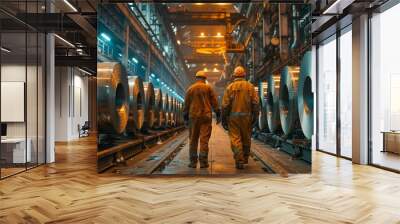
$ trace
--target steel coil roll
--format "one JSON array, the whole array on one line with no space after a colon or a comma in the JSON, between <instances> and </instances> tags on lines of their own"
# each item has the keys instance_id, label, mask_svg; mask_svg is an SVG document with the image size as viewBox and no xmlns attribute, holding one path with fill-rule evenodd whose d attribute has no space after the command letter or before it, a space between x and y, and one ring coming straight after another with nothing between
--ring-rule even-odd
<instances>
[{"instance_id":1,"label":"steel coil roll","mask_svg":"<svg viewBox=\"0 0 400 224\"><path fill-rule=\"evenodd\" d=\"M169 96L166 92L163 96L163 113L164 115L162 123L164 127L168 126L169 124Z\"/></svg>"},{"instance_id":2,"label":"steel coil roll","mask_svg":"<svg viewBox=\"0 0 400 224\"><path fill-rule=\"evenodd\" d=\"M126 126L128 122L128 115L129 111L128 100L128 95L127 78L125 70L119 63L111 62L103 62L97 64L97 87L98 119L98 128L100 133L113 133L120 134L125 131Z\"/></svg>"},{"instance_id":3,"label":"steel coil roll","mask_svg":"<svg viewBox=\"0 0 400 224\"><path fill-rule=\"evenodd\" d=\"M172 97L171 104L171 126L174 126L172 127L176 126L176 105L177 101L176 103L176 98Z\"/></svg>"},{"instance_id":4,"label":"steel coil roll","mask_svg":"<svg viewBox=\"0 0 400 224\"><path fill-rule=\"evenodd\" d=\"M145 103L143 83L140 77L136 76L129 76L128 78L129 94L129 118L127 127L127 131L130 133L135 133L140 130L142 129L144 121L144 103Z\"/></svg>"},{"instance_id":5,"label":"steel coil roll","mask_svg":"<svg viewBox=\"0 0 400 224\"><path fill-rule=\"evenodd\" d=\"M168 126L173 126L174 124L174 115L173 108L174 100L172 96L169 96L168 111Z\"/></svg>"},{"instance_id":6,"label":"steel coil roll","mask_svg":"<svg viewBox=\"0 0 400 224\"><path fill-rule=\"evenodd\" d=\"M162 92L160 88L156 88L154 89L155 99L155 122L154 127L159 128L163 126L163 122L162 124L163 118L163 96Z\"/></svg>"},{"instance_id":7,"label":"steel coil roll","mask_svg":"<svg viewBox=\"0 0 400 224\"><path fill-rule=\"evenodd\" d=\"M312 64L311 59L312 61L311 51L307 51L304 55L301 62L299 83L298 88L298 94L297 98L298 102L298 113L303 133L307 139L311 139L313 132L313 124L314 102L314 96L312 90L312 85L311 68Z\"/></svg>"},{"instance_id":8,"label":"steel coil roll","mask_svg":"<svg viewBox=\"0 0 400 224\"><path fill-rule=\"evenodd\" d=\"M153 84L150 82L144 82L143 85L144 89L145 103L144 112L145 110L144 117L144 121L142 129L143 131L147 131L149 129L153 128L155 121L155 96Z\"/></svg>"},{"instance_id":9,"label":"steel coil roll","mask_svg":"<svg viewBox=\"0 0 400 224\"><path fill-rule=\"evenodd\" d=\"M273 74L268 77L268 85L267 102L266 106L267 110L267 116L268 126L271 132L273 133L277 133L280 129L280 122L279 103L280 81L280 75L278 74Z\"/></svg>"},{"instance_id":10,"label":"steel coil roll","mask_svg":"<svg viewBox=\"0 0 400 224\"><path fill-rule=\"evenodd\" d=\"M178 110L177 115L178 121L178 125L182 125L183 124L183 120L182 107L182 102L178 102Z\"/></svg>"},{"instance_id":11,"label":"steel coil roll","mask_svg":"<svg viewBox=\"0 0 400 224\"><path fill-rule=\"evenodd\" d=\"M280 88L279 103L280 114L281 126L283 131L286 136L288 136L291 134L298 124L298 114L297 97L299 74L299 66L286 66L282 69L281 76Z\"/></svg>"},{"instance_id":12,"label":"steel coil roll","mask_svg":"<svg viewBox=\"0 0 400 224\"><path fill-rule=\"evenodd\" d=\"M258 89L260 104L260 111L258 121L258 129L261 131L268 131L267 112L267 99L268 87L268 83L266 82L260 82L259 85Z\"/></svg>"}]
</instances>

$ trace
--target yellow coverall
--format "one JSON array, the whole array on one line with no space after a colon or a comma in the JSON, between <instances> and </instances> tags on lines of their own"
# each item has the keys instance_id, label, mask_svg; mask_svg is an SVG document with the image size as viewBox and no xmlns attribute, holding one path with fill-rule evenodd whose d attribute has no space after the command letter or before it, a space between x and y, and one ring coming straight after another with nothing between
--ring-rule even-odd
<instances>
[{"instance_id":1,"label":"yellow coverall","mask_svg":"<svg viewBox=\"0 0 400 224\"><path fill-rule=\"evenodd\" d=\"M190 142L189 149L189 153L190 159L192 163L196 163L198 158L200 161L200 163L208 164L208 150L209 152L208 143L211 135L212 127L212 109L215 112L219 112L218 102L214 91L211 86L207 84L202 80L197 80L193 85L188 88L185 98L184 108L183 112L189 116L189 138ZM199 139L200 137L200 152L198 157L197 150Z\"/></svg>"},{"instance_id":2,"label":"yellow coverall","mask_svg":"<svg viewBox=\"0 0 400 224\"><path fill-rule=\"evenodd\" d=\"M248 159L250 153L252 124L254 119L258 117L259 109L259 99L254 87L251 83L242 78L237 78L226 88L222 102L222 118L228 122L228 127L231 144L231 148L233 152L236 163L245 163Z\"/></svg>"}]
</instances>

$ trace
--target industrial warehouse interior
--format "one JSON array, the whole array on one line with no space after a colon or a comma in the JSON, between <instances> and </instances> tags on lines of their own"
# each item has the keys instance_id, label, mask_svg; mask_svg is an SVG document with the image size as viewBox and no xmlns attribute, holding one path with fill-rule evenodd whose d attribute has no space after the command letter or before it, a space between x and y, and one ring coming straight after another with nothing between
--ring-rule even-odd
<instances>
[{"instance_id":1,"label":"industrial warehouse interior","mask_svg":"<svg viewBox=\"0 0 400 224\"><path fill-rule=\"evenodd\" d=\"M47 0L1 0L0 5L0 113L1 133L0 156L0 223L329 223L400 223L400 116L400 104L396 97L400 92L400 75L397 64L397 54L400 50L398 24L400 17L400 3L396 0L237 1L233 0L219 1ZM203 106L191 106L199 98ZM201 119L192 111L203 113ZM242 104L245 111L237 111Z\"/></svg>"}]
</instances>

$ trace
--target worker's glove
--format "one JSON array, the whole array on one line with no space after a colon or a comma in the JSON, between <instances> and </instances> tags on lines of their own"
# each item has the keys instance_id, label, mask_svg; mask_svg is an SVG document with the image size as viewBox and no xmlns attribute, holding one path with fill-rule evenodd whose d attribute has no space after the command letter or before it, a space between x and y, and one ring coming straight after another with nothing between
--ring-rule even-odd
<instances>
[{"instance_id":1,"label":"worker's glove","mask_svg":"<svg viewBox=\"0 0 400 224\"><path fill-rule=\"evenodd\" d=\"M216 116L216 124L219 124L221 121L221 111L219 110L215 112Z\"/></svg>"}]
</instances>

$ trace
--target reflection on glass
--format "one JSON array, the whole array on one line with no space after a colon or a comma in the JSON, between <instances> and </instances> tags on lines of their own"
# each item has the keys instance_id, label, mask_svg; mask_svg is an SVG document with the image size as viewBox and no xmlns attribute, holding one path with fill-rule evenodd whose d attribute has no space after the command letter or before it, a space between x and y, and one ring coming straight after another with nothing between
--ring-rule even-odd
<instances>
[{"instance_id":1,"label":"reflection on glass","mask_svg":"<svg viewBox=\"0 0 400 224\"><path fill-rule=\"evenodd\" d=\"M400 34L397 29L392 28L397 27L400 20L400 5L397 5L392 8L380 14L375 15L372 19L372 72L371 85L372 89L371 104L371 119L372 123L371 127L372 139L372 163L378 165L397 170L400 170L400 137L398 132L400 129L400 107L399 103L400 87L400 73L398 55L400 48L399 42ZM389 132L385 135L381 132Z\"/></svg>"},{"instance_id":2,"label":"reflection on glass","mask_svg":"<svg viewBox=\"0 0 400 224\"><path fill-rule=\"evenodd\" d=\"M336 41L333 37L332 40L320 46L318 50L318 61L319 65L318 74L318 114L319 118L318 125L318 146L320 150L326 151L332 153L336 153Z\"/></svg>"},{"instance_id":3,"label":"reflection on glass","mask_svg":"<svg viewBox=\"0 0 400 224\"><path fill-rule=\"evenodd\" d=\"M45 56L45 35L36 31L31 29L22 23L0 12L0 17L5 20L14 20L11 26L4 22L0 29L1 58L0 59L1 75L0 79L1 83L1 135L2 137L0 147L0 178L4 178L11 175L36 166L45 162L45 78L44 74ZM32 2L20 1L13 1L3 2L0 4L15 13L42 13L45 9L45 0Z\"/></svg>"},{"instance_id":4,"label":"reflection on glass","mask_svg":"<svg viewBox=\"0 0 400 224\"><path fill-rule=\"evenodd\" d=\"M1 120L3 132L1 142L1 147L2 177L8 176L25 170L26 166L26 162L31 162L31 142L26 140L25 98L26 80L27 69L26 62L26 33L2 33L1 38L1 42L2 48L9 49L6 51L2 50L1 73Z\"/></svg>"},{"instance_id":5,"label":"reflection on glass","mask_svg":"<svg viewBox=\"0 0 400 224\"><path fill-rule=\"evenodd\" d=\"M341 35L340 40L340 67L341 71L340 76L340 103L341 139L341 145L340 149L341 151L341 155L350 158L352 157L352 34L351 30Z\"/></svg>"}]
</instances>

